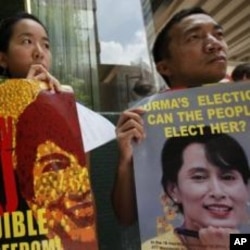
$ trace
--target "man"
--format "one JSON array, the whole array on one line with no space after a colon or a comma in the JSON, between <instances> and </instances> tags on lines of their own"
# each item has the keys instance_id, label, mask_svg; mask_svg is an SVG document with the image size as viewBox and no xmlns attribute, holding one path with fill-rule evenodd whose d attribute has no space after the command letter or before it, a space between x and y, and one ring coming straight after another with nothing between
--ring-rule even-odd
<instances>
[{"instance_id":1,"label":"man","mask_svg":"<svg viewBox=\"0 0 250 250\"><path fill-rule=\"evenodd\" d=\"M222 27L208 14L200 8L194 6L194 8L183 10L178 13L169 21L158 35L153 48L153 55L157 70L162 76L171 89L186 88L201 86L203 84L215 83L224 78L227 66L227 45L224 39ZM132 151L132 142L139 142L145 138L143 123L141 116L143 113L143 109L132 109L122 113L118 121L116 131L120 152L120 156L117 174L112 195L114 209L119 221L123 224L128 225L133 223L137 219L135 189L133 172Z\"/></svg>"}]
</instances>

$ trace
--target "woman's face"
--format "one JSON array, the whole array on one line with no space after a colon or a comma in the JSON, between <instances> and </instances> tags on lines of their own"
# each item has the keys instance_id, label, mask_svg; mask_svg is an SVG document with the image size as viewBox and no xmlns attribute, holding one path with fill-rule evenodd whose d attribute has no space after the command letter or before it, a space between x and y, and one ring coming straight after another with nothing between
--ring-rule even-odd
<instances>
[{"instance_id":1,"label":"woman's face","mask_svg":"<svg viewBox=\"0 0 250 250\"><path fill-rule=\"evenodd\" d=\"M46 32L42 26L37 22L33 20L29 19L23 19L18 21L13 28L13 33L9 42L9 45L7 53L2 52L1 59L1 66L8 69L12 77L19 78L26 78L31 65L36 64L40 64L44 66L48 70L51 64L51 54L49 44L49 40Z\"/></svg>"},{"instance_id":2,"label":"woman's face","mask_svg":"<svg viewBox=\"0 0 250 250\"><path fill-rule=\"evenodd\" d=\"M72 154L68 153L55 144L51 141L47 141L42 144L40 144L37 150L37 158L33 168L34 182L34 197L29 203L30 206L35 213L38 208L46 208L46 217L49 227L49 231L55 232L59 235L63 235L67 233L71 239L76 239L83 241L88 241L87 233L92 240L94 236L93 225L94 211L87 168L80 165L76 157Z\"/></svg>"},{"instance_id":3,"label":"woman's face","mask_svg":"<svg viewBox=\"0 0 250 250\"><path fill-rule=\"evenodd\" d=\"M197 230L202 227L212 226L217 227L223 227L236 228L246 217L246 203L248 199L248 194L247 187L244 183L241 174L235 170L222 170L211 163L206 159L204 145L198 143L194 143L187 146L183 153L183 164L178 175L178 184L173 189L173 195L183 207L183 212L185 220L185 226L190 229Z\"/></svg>"}]
</instances>

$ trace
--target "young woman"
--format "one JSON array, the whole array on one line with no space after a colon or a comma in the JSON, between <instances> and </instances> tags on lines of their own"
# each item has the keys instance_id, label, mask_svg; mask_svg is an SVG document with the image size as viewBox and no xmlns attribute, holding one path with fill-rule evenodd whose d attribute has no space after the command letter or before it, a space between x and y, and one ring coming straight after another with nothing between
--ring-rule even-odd
<instances>
[{"instance_id":1,"label":"young woman","mask_svg":"<svg viewBox=\"0 0 250 250\"><path fill-rule=\"evenodd\" d=\"M54 240L51 244L63 245L63 248L58 247L53 249L83 249L97 250L97 244L95 237L95 226L94 219L95 215L92 202L91 189L86 169L85 161L82 159L81 138L75 134L74 126L68 126L77 123L72 113L67 116L69 122L64 119L48 105L37 105L45 102L38 101L42 98L40 94L34 102L23 110L18 117L16 132L16 143L15 147L16 165L15 171L17 174L19 187L16 192L24 199L23 203L28 207L28 212L32 211L38 225L46 224L39 236L48 243L47 239ZM59 81L49 73L52 57L48 33L44 25L33 15L26 13L21 13L3 20L0 24L0 73L4 78L17 79L29 79L38 80L47 84L49 90L62 91ZM81 132L84 133L83 137L85 153L89 150L115 137L114 126L104 118L78 103L76 106L80 123ZM41 125L46 133L46 137L38 131ZM56 94L52 96L55 102L60 96ZM86 123L82 124L82 120L87 122L91 129L87 130ZM95 126L96 130L91 134L87 133ZM91 141L91 148L86 141L86 137ZM107 130L111 131L107 137L101 134L107 134ZM1 192L1 201L6 197ZM0 167L2 167L2 157L0 157ZM43 216L39 216L40 211L44 211ZM35 236L30 232L27 236ZM58 237L62 239L58 244ZM19 83L24 85L23 81Z\"/></svg>"},{"instance_id":2,"label":"young woman","mask_svg":"<svg viewBox=\"0 0 250 250\"><path fill-rule=\"evenodd\" d=\"M50 42L47 30L46 28L35 16L25 12L22 12L5 19L0 24L0 76L7 78L22 78L38 80L46 82L49 90L60 91L61 87L59 81L49 72L52 60L52 54L50 48ZM85 151L86 152L115 138L115 130L113 125L108 120L96 113L77 103L77 109L81 130L84 143ZM99 126L93 130L93 126ZM89 123L93 123L86 127Z\"/></svg>"}]
</instances>

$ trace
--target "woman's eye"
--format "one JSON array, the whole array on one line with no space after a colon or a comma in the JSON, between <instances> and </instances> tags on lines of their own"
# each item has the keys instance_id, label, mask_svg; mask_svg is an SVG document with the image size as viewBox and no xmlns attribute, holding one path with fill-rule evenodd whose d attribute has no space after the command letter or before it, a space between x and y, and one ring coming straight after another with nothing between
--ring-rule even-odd
<instances>
[{"instance_id":1,"label":"woman's eye","mask_svg":"<svg viewBox=\"0 0 250 250\"><path fill-rule=\"evenodd\" d=\"M55 171L55 172L60 170L61 168L61 162L59 161L53 161L48 163L47 163L44 168L44 172L46 172Z\"/></svg>"},{"instance_id":2,"label":"woman's eye","mask_svg":"<svg viewBox=\"0 0 250 250\"><path fill-rule=\"evenodd\" d=\"M221 178L224 180L234 180L237 178L232 174L228 174L230 173L226 174L223 174Z\"/></svg>"},{"instance_id":3,"label":"woman's eye","mask_svg":"<svg viewBox=\"0 0 250 250\"><path fill-rule=\"evenodd\" d=\"M205 180L206 178L206 176L204 175L198 174L196 174L191 177L193 180L199 180L197 181L201 180Z\"/></svg>"},{"instance_id":4,"label":"woman's eye","mask_svg":"<svg viewBox=\"0 0 250 250\"><path fill-rule=\"evenodd\" d=\"M22 42L24 44L31 44L33 42L29 39L23 39Z\"/></svg>"},{"instance_id":5,"label":"woman's eye","mask_svg":"<svg viewBox=\"0 0 250 250\"><path fill-rule=\"evenodd\" d=\"M31 40L30 39L26 39L22 42L27 43L31 43Z\"/></svg>"},{"instance_id":6,"label":"woman's eye","mask_svg":"<svg viewBox=\"0 0 250 250\"><path fill-rule=\"evenodd\" d=\"M46 49L50 49L50 44L49 43L45 43L44 46Z\"/></svg>"}]
</instances>

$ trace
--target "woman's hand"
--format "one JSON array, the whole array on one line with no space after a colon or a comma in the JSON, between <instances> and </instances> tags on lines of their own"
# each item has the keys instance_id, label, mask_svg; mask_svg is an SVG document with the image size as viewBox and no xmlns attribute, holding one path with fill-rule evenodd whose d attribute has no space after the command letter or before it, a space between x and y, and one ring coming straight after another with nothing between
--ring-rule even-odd
<instances>
[{"instance_id":1,"label":"woman's hand","mask_svg":"<svg viewBox=\"0 0 250 250\"><path fill-rule=\"evenodd\" d=\"M199 238L202 246L207 247L203 249L209 250L213 250L215 249L222 250L229 250L230 248L230 234L234 233L238 233L240 232L236 229L228 228L218 228L210 226L206 228L201 228L199 231Z\"/></svg>"},{"instance_id":2,"label":"woman's hand","mask_svg":"<svg viewBox=\"0 0 250 250\"><path fill-rule=\"evenodd\" d=\"M26 78L29 79L38 80L46 83L48 88L48 90L52 90L58 92L62 91L61 90L61 86L59 82L56 78L52 76L44 66L40 64L32 64L30 68L28 74Z\"/></svg>"}]
</instances>

